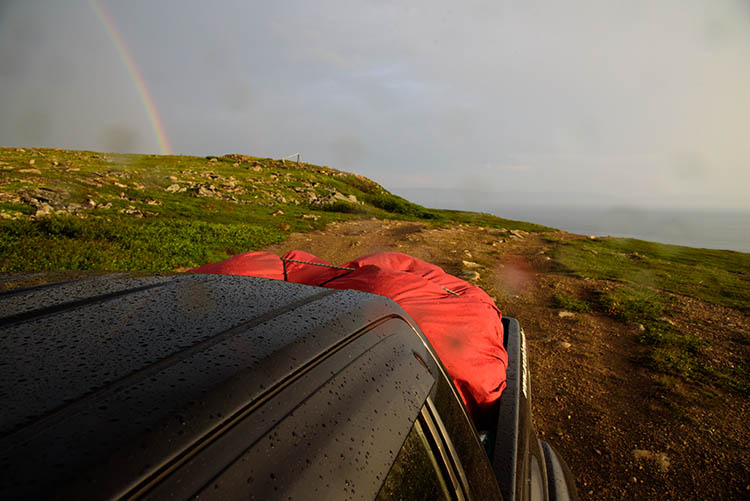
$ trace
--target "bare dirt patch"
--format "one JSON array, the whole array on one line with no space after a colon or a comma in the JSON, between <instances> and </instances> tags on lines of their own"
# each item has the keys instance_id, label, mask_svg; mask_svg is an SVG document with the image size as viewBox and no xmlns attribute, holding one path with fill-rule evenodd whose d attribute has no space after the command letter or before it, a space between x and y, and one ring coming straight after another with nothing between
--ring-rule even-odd
<instances>
[{"instance_id":1,"label":"bare dirt patch","mask_svg":"<svg viewBox=\"0 0 750 501\"><path fill-rule=\"evenodd\" d=\"M450 273L478 272L475 282L493 297L505 315L518 318L527 336L532 370L533 412L538 433L557 448L573 470L582 499L747 499L750 495L750 428L747 424L750 408L748 394L707 381L694 383L655 371L644 362L646 348L638 342L638 325L620 322L600 312L561 315L552 298L558 293L581 298L617 284L601 280L583 279L556 272L548 254L556 239L566 240L583 237L562 232L541 234L485 229L472 226L434 227L424 223L372 220L332 223L323 230L293 234L284 243L264 249L281 255L292 248L310 252L338 265L365 254L387 251L403 252L438 265ZM683 331L710 342L705 353L717 364L747 363L750 353L747 342L750 319L741 312L679 295L674 302L672 321Z\"/></svg>"}]
</instances>

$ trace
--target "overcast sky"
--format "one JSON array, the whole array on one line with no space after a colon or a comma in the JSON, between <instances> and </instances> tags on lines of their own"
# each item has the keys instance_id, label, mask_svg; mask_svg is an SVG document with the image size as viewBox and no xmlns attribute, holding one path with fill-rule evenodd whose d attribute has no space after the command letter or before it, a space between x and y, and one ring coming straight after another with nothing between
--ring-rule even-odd
<instances>
[{"instance_id":1,"label":"overcast sky","mask_svg":"<svg viewBox=\"0 0 750 501\"><path fill-rule=\"evenodd\" d=\"M392 189L451 189L461 193L517 191L538 202L621 204L644 206L750 208L750 2L746 0L602 1L370 1L219 1L97 0L118 30L142 76L174 153L203 155L235 152L274 157L301 152L303 160L361 173ZM105 27L87 0L0 0L0 145L57 147L159 153L159 145L138 90Z\"/></svg>"}]
</instances>

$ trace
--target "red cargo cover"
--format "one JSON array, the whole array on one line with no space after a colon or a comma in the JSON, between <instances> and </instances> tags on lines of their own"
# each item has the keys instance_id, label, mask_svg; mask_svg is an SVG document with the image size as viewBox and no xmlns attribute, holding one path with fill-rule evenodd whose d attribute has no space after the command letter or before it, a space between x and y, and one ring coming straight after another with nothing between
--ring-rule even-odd
<instances>
[{"instance_id":1,"label":"red cargo cover","mask_svg":"<svg viewBox=\"0 0 750 501\"><path fill-rule=\"evenodd\" d=\"M254 252L237 255L223 261L194 268L191 272L256 276L337 289L353 289L385 296L397 302L415 321L428 339L447 370L470 413L482 410L497 400L504 389L507 354L503 347L503 332L500 312L491 298L481 289L444 272L441 268L402 253L380 253L362 257L336 267L313 255L294 249L281 258L273 254L264 252Z\"/></svg>"}]
</instances>

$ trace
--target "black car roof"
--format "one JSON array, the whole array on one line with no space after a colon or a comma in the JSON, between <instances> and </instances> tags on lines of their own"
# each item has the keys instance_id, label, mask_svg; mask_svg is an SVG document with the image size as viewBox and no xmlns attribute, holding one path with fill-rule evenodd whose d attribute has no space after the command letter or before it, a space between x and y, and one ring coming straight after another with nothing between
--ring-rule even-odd
<instances>
[{"instance_id":1,"label":"black car roof","mask_svg":"<svg viewBox=\"0 0 750 501\"><path fill-rule=\"evenodd\" d=\"M282 408L299 381L305 381L307 393L330 386L338 374L350 374L337 384L343 388L353 373L404 393L370 402L376 414L378 406L390 407L394 415L371 425L392 427L393 443L373 445L370 469L387 471L400 442L432 385L429 371L414 350L427 360L426 343L408 323L400 306L385 298L356 291L338 291L251 277L208 275L134 276L114 274L0 293L0 333L3 349L0 358L0 457L0 495L11 497L40 494L94 498L157 492L165 475L173 475L198 490L205 482L196 463L196 450L207 451L227 468L226 452L236 445L235 456L250 445L226 442L235 430L250 426L241 438L266 435L261 412L247 417L268 402ZM266 477L257 479L250 492L262 493L276 484ZM336 408L333 386L326 404ZM319 429L308 436L311 443L323 435ZM396 352L398 363L383 370ZM222 447L211 446L220 439L227 443Z\"/></svg>"}]
</instances>

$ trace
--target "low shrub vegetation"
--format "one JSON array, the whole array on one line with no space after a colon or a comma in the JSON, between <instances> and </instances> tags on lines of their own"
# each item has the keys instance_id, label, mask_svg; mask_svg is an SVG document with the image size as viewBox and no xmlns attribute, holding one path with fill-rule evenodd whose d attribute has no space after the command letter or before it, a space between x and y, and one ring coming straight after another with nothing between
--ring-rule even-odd
<instances>
[{"instance_id":1,"label":"low shrub vegetation","mask_svg":"<svg viewBox=\"0 0 750 501\"><path fill-rule=\"evenodd\" d=\"M558 308L574 312L587 313L591 311L591 307L588 302L565 295L566 294L558 293L553 296L553 305Z\"/></svg>"},{"instance_id":2,"label":"low shrub vegetation","mask_svg":"<svg viewBox=\"0 0 750 501\"><path fill-rule=\"evenodd\" d=\"M619 320L626 322L644 323L654 321L663 315L665 307L670 301L669 296L644 288L635 288L624 286L595 292L598 309Z\"/></svg>"}]
</instances>

